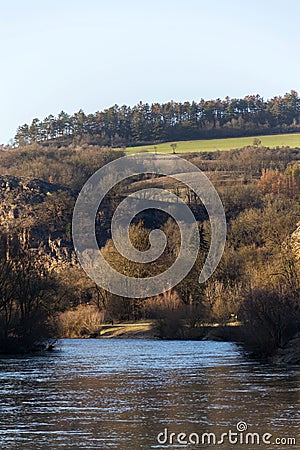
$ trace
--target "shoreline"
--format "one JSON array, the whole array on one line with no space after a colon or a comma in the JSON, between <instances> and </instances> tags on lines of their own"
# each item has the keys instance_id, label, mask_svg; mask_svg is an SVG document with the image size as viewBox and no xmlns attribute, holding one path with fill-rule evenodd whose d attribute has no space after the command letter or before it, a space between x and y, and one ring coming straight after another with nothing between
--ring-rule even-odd
<instances>
[{"instance_id":1,"label":"shoreline","mask_svg":"<svg viewBox=\"0 0 300 450\"><path fill-rule=\"evenodd\" d=\"M247 347L243 342L242 333L242 324L238 322L224 325L218 324L211 324L203 325L193 328L187 329L185 334L181 339L176 338L160 337L158 330L153 322L148 322L126 323L127 322L113 325L104 325L99 331L88 336L61 337L61 339L109 339L156 340L176 340L207 341L233 342L244 347L246 352L275 365L291 366L292 365L300 366L300 333L298 333L281 348L278 348L274 354L266 358L259 352L257 354L255 349Z\"/></svg>"},{"instance_id":2,"label":"shoreline","mask_svg":"<svg viewBox=\"0 0 300 450\"><path fill-rule=\"evenodd\" d=\"M168 340L168 337L162 337L159 335L159 331L155 323L150 321L145 321L141 322L123 322L115 324L108 324L104 325L97 331L89 334L78 336L60 336L60 338L99 339L143 339L164 340ZM238 322L223 325L221 324L207 324L191 328L186 328L181 339L174 339L177 340L204 340L229 341L240 342L240 336L241 324Z\"/></svg>"}]
</instances>

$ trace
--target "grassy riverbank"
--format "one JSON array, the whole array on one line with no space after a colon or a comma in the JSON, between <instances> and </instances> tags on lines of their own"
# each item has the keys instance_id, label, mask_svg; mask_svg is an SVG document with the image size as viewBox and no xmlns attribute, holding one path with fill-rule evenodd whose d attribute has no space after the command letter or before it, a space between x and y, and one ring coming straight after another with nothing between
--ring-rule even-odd
<instances>
[{"instance_id":1,"label":"grassy riverbank","mask_svg":"<svg viewBox=\"0 0 300 450\"><path fill-rule=\"evenodd\" d=\"M80 335L75 337L107 339L115 338L113 339L174 339L174 336L162 335L160 333L159 321L142 321L138 322L125 322L113 324L104 324L96 331L89 334ZM241 325L239 322L235 322L224 325L216 323L199 325L195 327L190 327L182 322L180 329L181 331L181 339L203 340L214 340L239 341ZM61 336L65 338L70 336Z\"/></svg>"},{"instance_id":2,"label":"grassy riverbank","mask_svg":"<svg viewBox=\"0 0 300 450\"><path fill-rule=\"evenodd\" d=\"M148 339L156 339L155 324L152 322L138 322L136 323L121 323L115 324L103 325L95 337L104 338L121 338Z\"/></svg>"}]
</instances>

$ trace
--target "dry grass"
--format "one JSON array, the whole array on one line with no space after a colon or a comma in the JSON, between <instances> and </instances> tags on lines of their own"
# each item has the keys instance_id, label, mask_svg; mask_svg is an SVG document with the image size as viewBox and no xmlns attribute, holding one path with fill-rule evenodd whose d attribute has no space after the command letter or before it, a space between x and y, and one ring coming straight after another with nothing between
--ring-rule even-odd
<instances>
[{"instance_id":1,"label":"dry grass","mask_svg":"<svg viewBox=\"0 0 300 450\"><path fill-rule=\"evenodd\" d=\"M152 322L140 322L136 323L125 323L113 325L103 325L100 334L100 338L142 338L153 337L153 326Z\"/></svg>"},{"instance_id":2,"label":"dry grass","mask_svg":"<svg viewBox=\"0 0 300 450\"><path fill-rule=\"evenodd\" d=\"M104 321L104 313L100 311L93 305L79 305L76 309L70 310L64 312L59 315L58 321L59 333L61 337L68 338L75 338L87 336L90 336L99 331Z\"/></svg>"}]
</instances>

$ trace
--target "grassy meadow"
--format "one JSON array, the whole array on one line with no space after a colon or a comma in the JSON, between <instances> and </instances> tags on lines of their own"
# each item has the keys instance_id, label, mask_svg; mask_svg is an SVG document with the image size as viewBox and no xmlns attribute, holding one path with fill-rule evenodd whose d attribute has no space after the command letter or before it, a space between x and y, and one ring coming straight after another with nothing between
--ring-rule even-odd
<instances>
[{"instance_id":1,"label":"grassy meadow","mask_svg":"<svg viewBox=\"0 0 300 450\"><path fill-rule=\"evenodd\" d=\"M245 147L249 145L253 145L254 139L260 139L262 146L273 148L285 146L288 146L292 148L300 147L300 134L295 134L264 135L262 136L234 138L203 140L168 142L162 144L131 147L126 148L126 154L133 154L141 152L171 153L173 152L171 144L177 143L176 153L203 152L209 152L219 150L227 150Z\"/></svg>"}]
</instances>

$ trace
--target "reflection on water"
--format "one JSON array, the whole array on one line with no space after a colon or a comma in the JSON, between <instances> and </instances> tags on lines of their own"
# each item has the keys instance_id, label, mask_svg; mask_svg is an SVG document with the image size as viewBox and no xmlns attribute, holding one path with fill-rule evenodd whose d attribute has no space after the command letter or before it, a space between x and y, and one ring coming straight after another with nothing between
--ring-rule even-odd
<instances>
[{"instance_id":1,"label":"reflection on water","mask_svg":"<svg viewBox=\"0 0 300 450\"><path fill-rule=\"evenodd\" d=\"M124 340L63 340L61 344L61 350L45 357L0 359L0 449L133 449L160 448L156 440L156 435L167 427L170 432L198 433L213 432L219 435L230 428L234 430L239 421L247 422L248 430L271 434L278 437L298 437L299 415L299 368L275 368L247 361L236 344L215 342ZM229 443L218 448L234 448ZM188 448L209 448L200 445ZM184 448L173 445L168 448ZM251 445L251 449L262 448Z\"/></svg>"}]
</instances>

